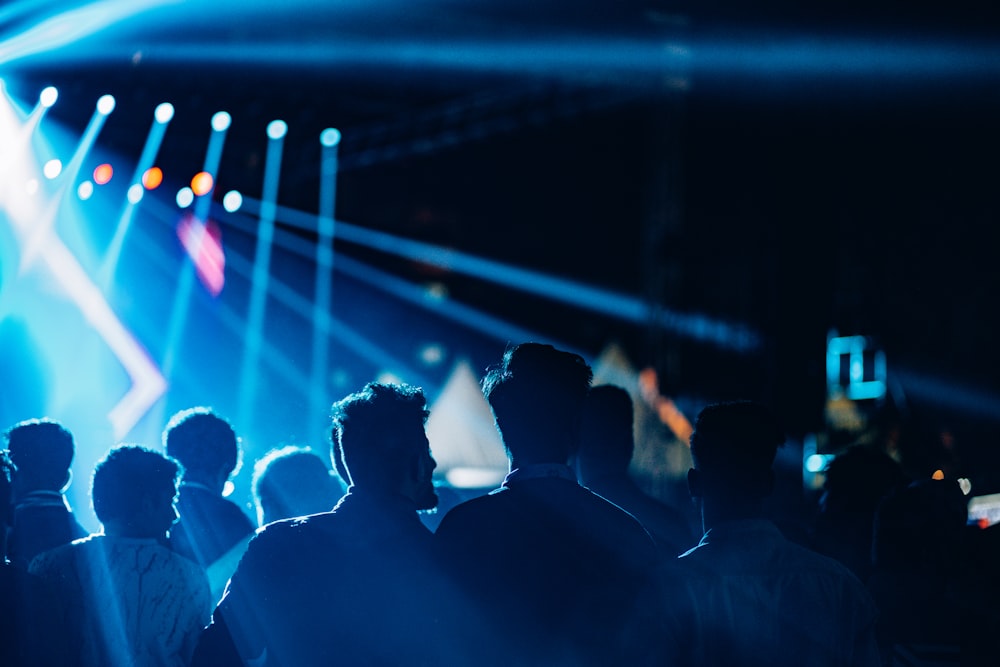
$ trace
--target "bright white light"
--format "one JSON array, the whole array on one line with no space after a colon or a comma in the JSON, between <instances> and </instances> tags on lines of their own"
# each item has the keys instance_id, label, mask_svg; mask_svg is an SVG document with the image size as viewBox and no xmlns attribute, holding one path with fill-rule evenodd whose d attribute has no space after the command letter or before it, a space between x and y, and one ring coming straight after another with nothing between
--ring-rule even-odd
<instances>
[{"instance_id":1,"label":"bright white light","mask_svg":"<svg viewBox=\"0 0 1000 667\"><path fill-rule=\"evenodd\" d=\"M971 494L972 486L971 481L967 478L961 478L957 480L963 495L967 495Z\"/></svg>"},{"instance_id":2,"label":"bright white light","mask_svg":"<svg viewBox=\"0 0 1000 667\"><path fill-rule=\"evenodd\" d=\"M232 190L225 194L222 201L224 209L228 212L232 213L238 211L242 205L243 201L242 194L235 190Z\"/></svg>"},{"instance_id":3,"label":"bright white light","mask_svg":"<svg viewBox=\"0 0 1000 667\"><path fill-rule=\"evenodd\" d=\"M142 184L133 184L128 190L127 195L128 201L133 204L138 204L143 197L144 191Z\"/></svg>"},{"instance_id":4,"label":"bright white light","mask_svg":"<svg viewBox=\"0 0 1000 667\"><path fill-rule=\"evenodd\" d=\"M190 187L183 187L177 192L176 201L179 208L186 208L192 204L194 200L194 194Z\"/></svg>"},{"instance_id":5,"label":"bright white light","mask_svg":"<svg viewBox=\"0 0 1000 667\"><path fill-rule=\"evenodd\" d=\"M220 111L213 115L211 122L211 125L214 131L221 132L229 128L231 122L231 118L230 114L224 111Z\"/></svg>"},{"instance_id":6,"label":"bright white light","mask_svg":"<svg viewBox=\"0 0 1000 667\"><path fill-rule=\"evenodd\" d=\"M227 480L224 485L222 493L223 497L229 497L235 490L235 484L231 480Z\"/></svg>"},{"instance_id":7,"label":"bright white light","mask_svg":"<svg viewBox=\"0 0 1000 667\"><path fill-rule=\"evenodd\" d=\"M168 123L173 117L174 113L174 108L172 104L166 102L158 105L154 112L155 121L162 124Z\"/></svg>"},{"instance_id":8,"label":"bright white light","mask_svg":"<svg viewBox=\"0 0 1000 667\"><path fill-rule=\"evenodd\" d=\"M62 167L61 161L57 159L52 159L45 163L43 170L45 177L51 180L56 178L61 173Z\"/></svg>"},{"instance_id":9,"label":"bright white light","mask_svg":"<svg viewBox=\"0 0 1000 667\"><path fill-rule=\"evenodd\" d=\"M91 181L87 180L80 183L77 189L77 194L81 200L87 200L93 195L94 189L94 185Z\"/></svg>"},{"instance_id":10,"label":"bright white light","mask_svg":"<svg viewBox=\"0 0 1000 667\"><path fill-rule=\"evenodd\" d=\"M273 140L278 140L285 136L287 129L287 124L281 120L275 120L267 125L267 136Z\"/></svg>"},{"instance_id":11,"label":"bright white light","mask_svg":"<svg viewBox=\"0 0 1000 667\"><path fill-rule=\"evenodd\" d=\"M103 115L109 115L115 108L116 103L115 99L112 95L108 94L102 96L97 103L97 111Z\"/></svg>"},{"instance_id":12,"label":"bright white light","mask_svg":"<svg viewBox=\"0 0 1000 667\"><path fill-rule=\"evenodd\" d=\"M26 184L26 190L27 194L32 195L36 194L38 190L39 184L38 179L29 179Z\"/></svg>"},{"instance_id":13,"label":"bright white light","mask_svg":"<svg viewBox=\"0 0 1000 667\"><path fill-rule=\"evenodd\" d=\"M39 102L43 108L50 108L55 104L58 98L58 92L56 88L50 85L42 90L39 97Z\"/></svg>"},{"instance_id":14,"label":"bright white light","mask_svg":"<svg viewBox=\"0 0 1000 667\"><path fill-rule=\"evenodd\" d=\"M323 146L328 147L333 147L339 144L341 138L341 134L336 128L327 128L320 134L320 141Z\"/></svg>"},{"instance_id":15,"label":"bright white light","mask_svg":"<svg viewBox=\"0 0 1000 667\"><path fill-rule=\"evenodd\" d=\"M813 454L808 457L806 461L806 471L813 473L818 473L823 471L827 465L828 457L820 454Z\"/></svg>"}]
</instances>

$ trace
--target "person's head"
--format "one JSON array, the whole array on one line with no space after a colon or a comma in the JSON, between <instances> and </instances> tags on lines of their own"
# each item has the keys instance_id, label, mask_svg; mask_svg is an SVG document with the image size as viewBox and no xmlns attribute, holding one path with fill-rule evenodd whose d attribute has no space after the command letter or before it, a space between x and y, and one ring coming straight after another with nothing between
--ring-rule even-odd
<instances>
[{"instance_id":1,"label":"person's head","mask_svg":"<svg viewBox=\"0 0 1000 667\"><path fill-rule=\"evenodd\" d=\"M307 447L286 446L272 450L255 463L252 486L259 526L281 519L312 514L331 510L341 496L344 490L338 478L328 468L323 459Z\"/></svg>"},{"instance_id":2,"label":"person's head","mask_svg":"<svg viewBox=\"0 0 1000 667\"><path fill-rule=\"evenodd\" d=\"M75 454L75 447L72 434L61 424L51 419L33 419L17 423L5 433L6 446L9 451L11 459L19 472L15 483L14 494L19 496L29 492L42 490L62 492L71 480L70 468Z\"/></svg>"},{"instance_id":3,"label":"person's head","mask_svg":"<svg viewBox=\"0 0 1000 667\"><path fill-rule=\"evenodd\" d=\"M760 505L773 489L774 475L772 468L778 447L784 443L785 436L776 419L769 409L758 403L747 401L737 401L708 405L698 415L690 441L694 467L689 473L688 478L691 495L713 505L713 511L750 514L759 510Z\"/></svg>"},{"instance_id":4,"label":"person's head","mask_svg":"<svg viewBox=\"0 0 1000 667\"><path fill-rule=\"evenodd\" d=\"M580 444L576 460L581 482L601 476L626 474L634 451L633 426L634 409L632 399L625 389L612 385L601 385L592 388L586 398L581 425Z\"/></svg>"},{"instance_id":5,"label":"person's head","mask_svg":"<svg viewBox=\"0 0 1000 667\"><path fill-rule=\"evenodd\" d=\"M906 483L907 478L902 466L879 447L866 445L855 445L838 454L827 466L820 505L821 510L827 517L856 519L868 524L882 498L893 489Z\"/></svg>"},{"instance_id":6,"label":"person's head","mask_svg":"<svg viewBox=\"0 0 1000 667\"><path fill-rule=\"evenodd\" d=\"M168 455L178 460L183 466L186 480L204 484L221 493L226 480L236 471L240 462L240 449L237 436L231 424L208 407L195 407L178 412L172 416L164 430L162 438L164 447Z\"/></svg>"},{"instance_id":7,"label":"person's head","mask_svg":"<svg viewBox=\"0 0 1000 667\"><path fill-rule=\"evenodd\" d=\"M6 554L6 543L7 531L13 524L14 515L13 508L13 484L16 468L10 458L8 450L0 450L0 564L4 561Z\"/></svg>"},{"instance_id":8,"label":"person's head","mask_svg":"<svg viewBox=\"0 0 1000 667\"><path fill-rule=\"evenodd\" d=\"M95 514L104 527L106 534L125 537L164 538L178 516L175 505L181 468L177 461L151 449L135 445L120 445L113 448L95 467L92 483L92 501Z\"/></svg>"},{"instance_id":9,"label":"person's head","mask_svg":"<svg viewBox=\"0 0 1000 667\"><path fill-rule=\"evenodd\" d=\"M438 499L431 479L436 463L431 455L424 427L428 414L422 389L406 385L373 383L333 404L332 408L331 457L339 457L352 487L386 493L400 493L412 499L420 510L436 508Z\"/></svg>"},{"instance_id":10,"label":"person's head","mask_svg":"<svg viewBox=\"0 0 1000 667\"><path fill-rule=\"evenodd\" d=\"M500 365L489 370L482 381L483 392L492 409L496 424L509 455L516 465L539 463L566 463L577 448L584 402L590 388L593 373L581 356L538 343L523 343L507 350Z\"/></svg>"},{"instance_id":11,"label":"person's head","mask_svg":"<svg viewBox=\"0 0 1000 667\"><path fill-rule=\"evenodd\" d=\"M967 500L956 480L934 480L928 479L895 488L882 498L874 516L872 554L873 565L878 568L901 571L932 573L936 575L955 576L962 550L968 514Z\"/></svg>"}]
</instances>

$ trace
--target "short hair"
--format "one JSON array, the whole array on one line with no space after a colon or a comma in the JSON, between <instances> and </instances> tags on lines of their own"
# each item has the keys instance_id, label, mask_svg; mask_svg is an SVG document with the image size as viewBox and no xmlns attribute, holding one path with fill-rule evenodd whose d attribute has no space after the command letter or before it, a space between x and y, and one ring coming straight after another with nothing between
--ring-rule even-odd
<instances>
[{"instance_id":1,"label":"short hair","mask_svg":"<svg viewBox=\"0 0 1000 667\"><path fill-rule=\"evenodd\" d=\"M332 405L331 456L335 458L339 456L352 484L361 482L379 485L394 482L405 465L408 455L417 451L414 440L412 433L404 428L407 423L423 426L429 414L422 389L408 385L371 382L359 391L345 397Z\"/></svg>"},{"instance_id":2,"label":"short hair","mask_svg":"<svg viewBox=\"0 0 1000 667\"><path fill-rule=\"evenodd\" d=\"M140 507L142 499L150 490L164 487L170 484L176 487L182 471L180 464L175 460L149 448L137 445L120 445L112 448L96 466L93 474L91 495L95 513L102 524L112 520L131 518L136 509Z\"/></svg>"},{"instance_id":3,"label":"short hair","mask_svg":"<svg viewBox=\"0 0 1000 667\"><path fill-rule=\"evenodd\" d=\"M632 398L626 390L616 385L601 385L592 388L587 396L582 421L579 456L590 459L627 465L631 460L634 449L634 437L633 432L634 410Z\"/></svg>"},{"instance_id":4,"label":"short hair","mask_svg":"<svg viewBox=\"0 0 1000 667\"><path fill-rule=\"evenodd\" d=\"M507 349L500 366L489 369L482 381L483 392L490 405L505 446L512 453L525 452L530 447L532 457L541 460L564 462L576 448L584 401L590 388L592 370L580 355L559 350L550 345L528 342Z\"/></svg>"},{"instance_id":5,"label":"short hair","mask_svg":"<svg viewBox=\"0 0 1000 667\"><path fill-rule=\"evenodd\" d=\"M255 463L251 486L259 520L262 524L270 514L279 519L331 510L337 500L336 494L342 491L340 482L329 469L321 457L308 447L290 445L273 449Z\"/></svg>"},{"instance_id":6,"label":"short hair","mask_svg":"<svg viewBox=\"0 0 1000 667\"><path fill-rule=\"evenodd\" d=\"M216 474L220 471L230 475L236 470L240 462L240 452L238 438L230 422L220 416L208 407L200 406L180 411L171 417L163 433L163 444L167 454L181 462L185 470L190 472Z\"/></svg>"},{"instance_id":7,"label":"short hair","mask_svg":"<svg viewBox=\"0 0 1000 667\"><path fill-rule=\"evenodd\" d=\"M72 434L60 423L50 418L25 420L16 424L5 433L5 438L11 459L23 475L37 482L40 487L50 490L60 490L66 482L66 475L72 463L75 452L75 446Z\"/></svg>"},{"instance_id":8,"label":"short hair","mask_svg":"<svg viewBox=\"0 0 1000 667\"><path fill-rule=\"evenodd\" d=\"M874 516L872 555L874 566L888 568L928 567L936 571L954 571L961 553L968 515L967 500L956 480L937 480L927 479L894 488L882 499Z\"/></svg>"},{"instance_id":9,"label":"short hair","mask_svg":"<svg viewBox=\"0 0 1000 667\"><path fill-rule=\"evenodd\" d=\"M16 467L12 461L7 450L0 450L0 519L3 523L0 526L0 530L5 530L8 523L12 521L13 517L12 508L13 504L12 489L13 478L16 473ZM0 558L5 555L0 551Z\"/></svg>"},{"instance_id":10,"label":"short hair","mask_svg":"<svg viewBox=\"0 0 1000 667\"><path fill-rule=\"evenodd\" d=\"M708 471L740 490L748 492L757 488L755 480L759 479L761 474L771 471L778 447L784 443L785 436L773 413L764 405L750 401L734 401L709 405L699 413L690 441L692 457L696 468Z\"/></svg>"}]
</instances>

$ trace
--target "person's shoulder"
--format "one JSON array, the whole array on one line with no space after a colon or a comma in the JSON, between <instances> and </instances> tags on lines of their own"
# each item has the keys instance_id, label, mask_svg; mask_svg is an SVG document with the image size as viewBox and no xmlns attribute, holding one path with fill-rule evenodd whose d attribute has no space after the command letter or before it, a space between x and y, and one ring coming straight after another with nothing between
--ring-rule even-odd
<instances>
[{"instance_id":1,"label":"person's shoulder","mask_svg":"<svg viewBox=\"0 0 1000 667\"><path fill-rule=\"evenodd\" d=\"M464 531L474 527L484 525L484 517L492 515L501 510L510 496L510 490L505 487L501 487L483 495L466 500L454 506L444 515L437 528L436 534L447 534L458 525Z\"/></svg>"}]
</instances>

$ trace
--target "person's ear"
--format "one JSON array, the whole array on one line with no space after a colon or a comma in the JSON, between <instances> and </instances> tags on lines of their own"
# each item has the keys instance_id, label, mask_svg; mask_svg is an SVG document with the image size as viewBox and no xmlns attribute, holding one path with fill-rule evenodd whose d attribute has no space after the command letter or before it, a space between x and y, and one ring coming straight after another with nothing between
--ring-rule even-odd
<instances>
[{"instance_id":1,"label":"person's ear","mask_svg":"<svg viewBox=\"0 0 1000 667\"><path fill-rule=\"evenodd\" d=\"M704 482L702 474L698 469L690 468L687 474L687 478L689 493L693 498L699 498L703 496L703 488Z\"/></svg>"}]
</instances>

